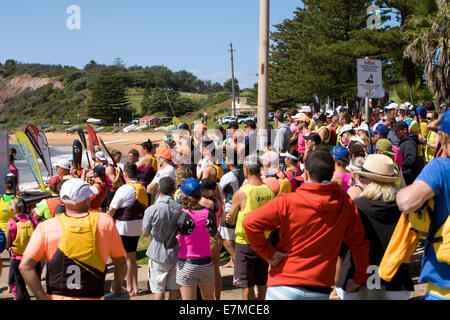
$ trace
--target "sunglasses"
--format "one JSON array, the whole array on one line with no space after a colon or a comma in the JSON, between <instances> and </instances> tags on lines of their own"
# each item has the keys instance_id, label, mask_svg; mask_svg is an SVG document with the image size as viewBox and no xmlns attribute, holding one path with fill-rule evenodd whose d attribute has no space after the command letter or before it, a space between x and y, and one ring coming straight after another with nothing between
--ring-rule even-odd
<instances>
[{"instance_id":1,"label":"sunglasses","mask_svg":"<svg viewBox=\"0 0 450 320\"><path fill-rule=\"evenodd\" d=\"M425 118L428 120L432 120L434 118L430 117Z\"/></svg>"}]
</instances>

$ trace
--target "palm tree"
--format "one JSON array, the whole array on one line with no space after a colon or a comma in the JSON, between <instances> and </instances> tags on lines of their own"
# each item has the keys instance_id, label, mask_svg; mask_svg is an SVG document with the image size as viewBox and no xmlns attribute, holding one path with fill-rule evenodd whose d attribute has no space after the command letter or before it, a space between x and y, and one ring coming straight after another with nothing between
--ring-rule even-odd
<instances>
[{"instance_id":1,"label":"palm tree","mask_svg":"<svg viewBox=\"0 0 450 320\"><path fill-rule=\"evenodd\" d=\"M430 89L435 95L437 105L450 101L450 53L449 51L450 41L449 37L450 33L449 23L450 17L449 0L424 0L421 4L417 6L417 12L412 16L408 17L405 27L405 37L409 44L407 46L404 52L405 59L410 59L417 65L423 66L425 79Z\"/></svg>"}]
</instances>

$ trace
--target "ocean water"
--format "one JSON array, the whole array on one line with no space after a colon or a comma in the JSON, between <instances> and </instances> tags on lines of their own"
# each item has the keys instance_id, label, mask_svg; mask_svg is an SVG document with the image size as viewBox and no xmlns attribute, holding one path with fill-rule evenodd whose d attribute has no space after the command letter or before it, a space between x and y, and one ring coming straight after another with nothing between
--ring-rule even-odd
<instances>
[{"instance_id":1,"label":"ocean water","mask_svg":"<svg viewBox=\"0 0 450 320\"><path fill-rule=\"evenodd\" d=\"M26 161L23 157L18 146L10 143L9 147L17 150L15 165L19 172L19 186L20 190L32 189L38 187L38 185L34 178L31 170ZM72 160L72 148L71 144L66 146L50 146L51 162L53 170L53 175L56 175L56 164L61 160ZM41 159L37 156L42 175L45 183L49 179L51 175L47 170ZM82 165L84 166L87 161L84 153Z\"/></svg>"}]
</instances>

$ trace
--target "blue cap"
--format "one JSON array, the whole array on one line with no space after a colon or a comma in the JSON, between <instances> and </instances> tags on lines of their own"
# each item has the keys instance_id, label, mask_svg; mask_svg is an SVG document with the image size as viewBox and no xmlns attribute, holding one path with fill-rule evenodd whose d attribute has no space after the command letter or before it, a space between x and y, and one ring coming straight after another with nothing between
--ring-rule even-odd
<instances>
[{"instance_id":1,"label":"blue cap","mask_svg":"<svg viewBox=\"0 0 450 320\"><path fill-rule=\"evenodd\" d=\"M445 133L450 134L450 110L447 110L443 115L441 119L440 128L439 126L439 131L443 131Z\"/></svg>"},{"instance_id":2,"label":"blue cap","mask_svg":"<svg viewBox=\"0 0 450 320\"><path fill-rule=\"evenodd\" d=\"M170 144L174 144L175 142L173 136L170 134L166 134L163 139L166 143Z\"/></svg>"},{"instance_id":3,"label":"blue cap","mask_svg":"<svg viewBox=\"0 0 450 320\"><path fill-rule=\"evenodd\" d=\"M427 113L426 109L422 107L417 107L416 110L417 114L423 117L426 117Z\"/></svg>"},{"instance_id":4,"label":"blue cap","mask_svg":"<svg viewBox=\"0 0 450 320\"><path fill-rule=\"evenodd\" d=\"M377 133L383 135L383 136L387 136L390 130L388 127L383 124L379 123L381 124L378 124L373 132L373 133Z\"/></svg>"},{"instance_id":5,"label":"blue cap","mask_svg":"<svg viewBox=\"0 0 450 320\"><path fill-rule=\"evenodd\" d=\"M102 165L97 165L93 170L96 174L101 175L105 174L105 167Z\"/></svg>"},{"instance_id":6,"label":"blue cap","mask_svg":"<svg viewBox=\"0 0 450 320\"><path fill-rule=\"evenodd\" d=\"M183 183L180 189L186 196L199 197L200 195L201 187L199 182L196 178L189 177L183 181Z\"/></svg>"},{"instance_id":7,"label":"blue cap","mask_svg":"<svg viewBox=\"0 0 450 320\"><path fill-rule=\"evenodd\" d=\"M330 152L336 159L340 160L344 159L344 158L348 160L349 156L349 151L344 146L340 145L338 145Z\"/></svg>"}]
</instances>

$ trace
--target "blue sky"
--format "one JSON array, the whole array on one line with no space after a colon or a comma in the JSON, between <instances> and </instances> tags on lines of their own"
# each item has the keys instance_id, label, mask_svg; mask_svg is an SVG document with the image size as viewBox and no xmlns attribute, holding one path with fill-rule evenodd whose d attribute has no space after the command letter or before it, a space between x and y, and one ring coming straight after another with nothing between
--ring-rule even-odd
<instances>
[{"instance_id":1,"label":"blue sky","mask_svg":"<svg viewBox=\"0 0 450 320\"><path fill-rule=\"evenodd\" d=\"M36 63L69 65L81 68L91 60L104 64L111 64L116 57L122 58L127 66L136 65L146 66L164 65L174 71L185 69L193 73L201 79L223 82L231 77L229 47L231 41L235 49L235 76L239 80L241 88L250 87L257 81L259 25L259 0L141 0L119 1L93 0L35 0L0 1L0 28L1 32L0 55L0 63L10 58L27 63ZM288 18L292 18L294 10L303 3L299 0L271 0L271 25L277 24ZM81 30L69 30L65 24L71 14L65 12L70 5L77 5L81 10Z\"/></svg>"}]
</instances>

